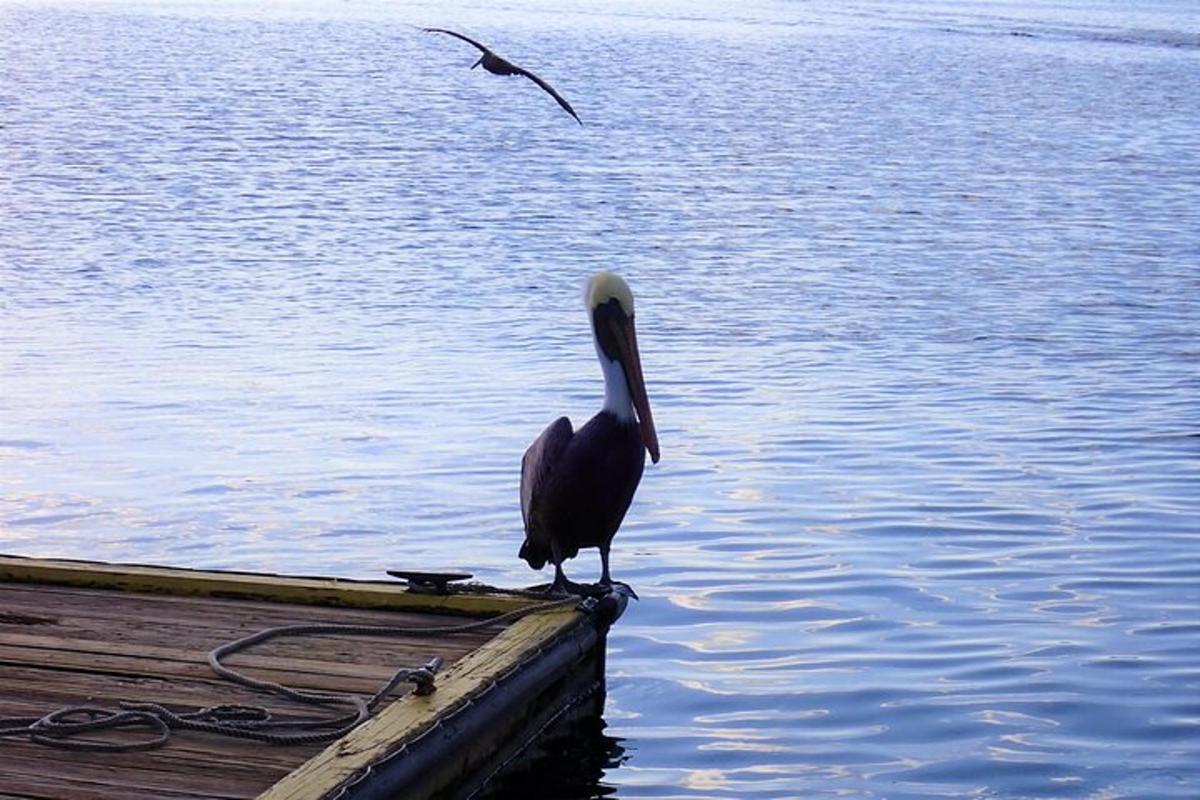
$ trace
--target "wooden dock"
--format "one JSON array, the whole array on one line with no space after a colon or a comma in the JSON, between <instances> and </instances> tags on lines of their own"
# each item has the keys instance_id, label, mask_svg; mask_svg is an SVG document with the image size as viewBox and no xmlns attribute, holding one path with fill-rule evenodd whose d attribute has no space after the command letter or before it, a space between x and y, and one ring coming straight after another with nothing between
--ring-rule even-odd
<instances>
[{"instance_id":1,"label":"wooden dock","mask_svg":"<svg viewBox=\"0 0 1200 800\"><path fill-rule=\"evenodd\" d=\"M436 635L323 635L273 640L228 657L223 663L253 678L303 690L370 696L402 667L420 667L438 656L445 660L430 694L420 695L401 684L365 723L330 743L268 744L192 730L174 730L163 746L139 752L98 752L74 749L76 741L125 743L154 738L149 731L133 729L74 735L67 747L42 745L21 734L0 736L0 800L66 798L81 800L258 798L265 800L468 797L510 764L556 720L602 703L605 633L624 607L624 599L614 595L597 603L548 606L538 599L477 589L439 594L412 591L401 584L40 560L0 556L0 718L39 717L62 707L84 705L118 709L121 703L156 702L178 713L208 706L233 704L269 708L276 719L290 720L334 713L230 682L215 674L207 661L211 649L270 627L317 623L459 629Z\"/></svg>"}]
</instances>

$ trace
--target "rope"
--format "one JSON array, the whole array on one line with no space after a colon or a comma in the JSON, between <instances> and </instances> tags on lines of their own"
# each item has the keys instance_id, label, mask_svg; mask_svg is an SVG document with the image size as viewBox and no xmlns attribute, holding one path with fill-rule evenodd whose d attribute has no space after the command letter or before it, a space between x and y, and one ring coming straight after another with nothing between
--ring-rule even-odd
<instances>
[{"instance_id":1,"label":"rope","mask_svg":"<svg viewBox=\"0 0 1200 800\"><path fill-rule=\"evenodd\" d=\"M120 711L85 705L63 707L40 717L0 717L0 737L25 737L37 744L77 751L126 752L150 750L168 743L173 731L195 731L279 745L312 744L336 740L369 718L377 706L403 682L412 682L414 694L423 695L435 692L435 675L444 662L440 655L419 668L400 668L371 697L300 689L266 680L250 677L222 663L222 658L277 638L327 635L392 637L399 636L424 637L463 633L511 622L528 615L579 603L578 598L567 598L530 605L489 619L456 625L430 626L403 626L344 624L303 624L272 627L212 649L206 659L216 676L248 688L314 706L344 708L346 712L333 718L309 717L283 720L275 719L266 707L221 704L178 714L155 702L119 703ZM77 738L83 734L130 729L145 731L148 737L134 741L111 742Z\"/></svg>"}]
</instances>

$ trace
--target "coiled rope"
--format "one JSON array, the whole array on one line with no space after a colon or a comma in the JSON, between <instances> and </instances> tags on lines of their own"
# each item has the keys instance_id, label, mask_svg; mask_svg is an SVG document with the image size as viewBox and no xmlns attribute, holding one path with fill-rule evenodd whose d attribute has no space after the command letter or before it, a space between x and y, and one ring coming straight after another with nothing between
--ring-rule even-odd
<instances>
[{"instance_id":1,"label":"coiled rope","mask_svg":"<svg viewBox=\"0 0 1200 800\"><path fill-rule=\"evenodd\" d=\"M279 745L311 744L331 741L341 737L370 717L376 707L402 683L411 682L415 694L429 694L435 690L435 675L444 661L439 655L423 666L399 668L369 699L359 695L304 690L248 676L222 663L225 657L277 638L327 635L394 637L401 636L424 637L463 633L512 622L524 616L579 603L579 598L570 597L536 604L483 620L456 625L428 626L402 626L347 624L302 624L272 627L215 648L207 654L208 665L218 676L242 686L309 705L349 709L346 713L330 718L313 717L278 720L264 707L228 704L207 707L183 713L174 712L155 702L119 702L119 710L83 705L62 707L40 717L0 717L0 737L26 737L37 744L78 751L127 752L156 749L167 743L175 731L197 731ZM127 729L146 731L150 737L127 743L78 738L84 734Z\"/></svg>"}]
</instances>

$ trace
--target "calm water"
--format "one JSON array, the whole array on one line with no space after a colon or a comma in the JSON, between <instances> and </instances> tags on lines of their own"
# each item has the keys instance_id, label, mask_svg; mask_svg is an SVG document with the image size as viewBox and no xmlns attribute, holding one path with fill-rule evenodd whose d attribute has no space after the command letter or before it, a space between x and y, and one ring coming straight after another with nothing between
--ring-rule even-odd
<instances>
[{"instance_id":1,"label":"calm water","mask_svg":"<svg viewBox=\"0 0 1200 800\"><path fill-rule=\"evenodd\" d=\"M35 4L3 0L0 20L0 552L377 578L388 568L467 567L485 582L518 586L547 579L519 561L518 463L525 445L560 412L582 421L598 408L602 389L579 292L592 270L617 268L637 293L642 355L663 447L615 544L613 571L642 594L610 639L609 764L583 793L631 798L1197 798L1200 786L1200 13L1195 3L1056 3L544 2L413 4L376 2ZM458 27L553 82L587 123L581 128L529 82L471 72L472 48L410 25ZM574 578L594 578L599 560L590 552L568 565Z\"/></svg>"}]
</instances>

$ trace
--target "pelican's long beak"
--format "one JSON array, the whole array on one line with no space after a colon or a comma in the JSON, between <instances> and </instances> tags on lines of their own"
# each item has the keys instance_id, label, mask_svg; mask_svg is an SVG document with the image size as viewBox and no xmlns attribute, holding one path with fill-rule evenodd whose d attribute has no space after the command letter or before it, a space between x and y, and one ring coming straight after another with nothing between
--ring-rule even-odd
<instances>
[{"instance_id":1,"label":"pelican's long beak","mask_svg":"<svg viewBox=\"0 0 1200 800\"><path fill-rule=\"evenodd\" d=\"M633 317L622 317L611 320L618 354L618 360L625 375L637 416L644 444L649 452L653 463L658 463L660 456L659 445L645 387Z\"/></svg>"}]
</instances>

